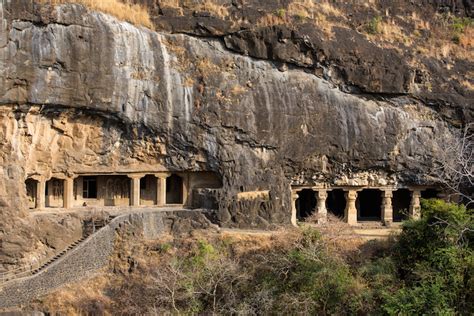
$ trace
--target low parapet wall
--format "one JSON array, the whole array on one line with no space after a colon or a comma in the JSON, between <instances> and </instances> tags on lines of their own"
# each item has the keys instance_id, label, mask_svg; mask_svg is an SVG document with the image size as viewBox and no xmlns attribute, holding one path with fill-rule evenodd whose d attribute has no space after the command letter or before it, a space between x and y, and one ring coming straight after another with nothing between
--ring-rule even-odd
<instances>
[{"instance_id":1,"label":"low parapet wall","mask_svg":"<svg viewBox=\"0 0 474 316\"><path fill-rule=\"evenodd\" d=\"M179 233L192 230L209 228L212 224L205 215L205 211L193 210L182 210L180 211L160 211L128 214L119 216L114 219L107 225L89 237L83 242L48 267L37 274L29 277L13 280L0 287L0 308L9 308L27 304L33 300L42 296L64 285L88 278L101 269L107 266L109 258L113 252L116 235L116 229L125 223L141 226L145 238L152 239L157 237L164 232Z\"/></svg>"}]
</instances>

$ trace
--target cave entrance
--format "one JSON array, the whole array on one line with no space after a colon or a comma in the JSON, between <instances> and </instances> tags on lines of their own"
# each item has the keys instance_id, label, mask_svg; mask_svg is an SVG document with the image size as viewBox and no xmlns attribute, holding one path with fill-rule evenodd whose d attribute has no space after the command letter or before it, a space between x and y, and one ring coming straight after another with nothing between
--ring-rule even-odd
<instances>
[{"instance_id":1,"label":"cave entrance","mask_svg":"<svg viewBox=\"0 0 474 316\"><path fill-rule=\"evenodd\" d=\"M183 178L175 174L172 174L171 176L166 179L166 204L183 204Z\"/></svg>"},{"instance_id":2,"label":"cave entrance","mask_svg":"<svg viewBox=\"0 0 474 316\"><path fill-rule=\"evenodd\" d=\"M58 208L63 207L64 207L63 199L64 191L64 180L56 178L52 178L46 182L45 199L45 203L46 207Z\"/></svg>"},{"instance_id":3,"label":"cave entrance","mask_svg":"<svg viewBox=\"0 0 474 316\"><path fill-rule=\"evenodd\" d=\"M431 189L428 189L421 191L421 198L426 199L438 198L439 190L434 189L430 188Z\"/></svg>"},{"instance_id":4,"label":"cave entrance","mask_svg":"<svg viewBox=\"0 0 474 316\"><path fill-rule=\"evenodd\" d=\"M393 210L393 222L400 222L404 220L408 219L409 210L411 201L411 192L407 189L400 189L393 192L392 204Z\"/></svg>"},{"instance_id":5,"label":"cave entrance","mask_svg":"<svg viewBox=\"0 0 474 316\"><path fill-rule=\"evenodd\" d=\"M358 221L380 221L382 213L381 211L382 199L382 191L375 189L364 189L358 193L358 196L356 202L357 213L358 217Z\"/></svg>"},{"instance_id":6,"label":"cave entrance","mask_svg":"<svg viewBox=\"0 0 474 316\"><path fill-rule=\"evenodd\" d=\"M297 211L297 219L299 220L303 220L307 218L313 214L315 210L317 201L316 198L315 192L311 189L304 189L297 193L299 197L296 205Z\"/></svg>"},{"instance_id":7,"label":"cave entrance","mask_svg":"<svg viewBox=\"0 0 474 316\"><path fill-rule=\"evenodd\" d=\"M157 187L158 179L156 176L152 175L147 175L140 179L140 205L157 205L158 201L157 200Z\"/></svg>"},{"instance_id":8,"label":"cave entrance","mask_svg":"<svg viewBox=\"0 0 474 316\"><path fill-rule=\"evenodd\" d=\"M326 207L329 213L333 214L335 216L340 218L344 218L344 214L346 206L346 200L344 191L341 189L335 189L333 190L328 192L328 196L326 202Z\"/></svg>"},{"instance_id":9,"label":"cave entrance","mask_svg":"<svg viewBox=\"0 0 474 316\"><path fill-rule=\"evenodd\" d=\"M38 187L38 181L30 178L25 181L25 183L26 191L28 203L28 207L29 209L33 209L37 207L37 203L36 199Z\"/></svg>"}]
</instances>

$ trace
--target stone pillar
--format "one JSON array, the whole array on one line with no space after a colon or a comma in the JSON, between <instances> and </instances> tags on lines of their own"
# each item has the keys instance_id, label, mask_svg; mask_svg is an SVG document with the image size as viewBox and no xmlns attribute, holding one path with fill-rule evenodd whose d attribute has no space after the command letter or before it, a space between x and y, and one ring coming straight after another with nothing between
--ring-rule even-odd
<instances>
[{"instance_id":1,"label":"stone pillar","mask_svg":"<svg viewBox=\"0 0 474 316\"><path fill-rule=\"evenodd\" d=\"M384 192L383 190L382 210L382 220L384 224L384 225L389 226L393 223L393 213L392 200L393 194L392 190L385 190Z\"/></svg>"},{"instance_id":2,"label":"stone pillar","mask_svg":"<svg viewBox=\"0 0 474 316\"><path fill-rule=\"evenodd\" d=\"M420 218L420 214L421 208L420 203L421 191L419 190L413 190L412 193L412 198L410 204L409 212L410 217L414 219L418 219Z\"/></svg>"},{"instance_id":3,"label":"stone pillar","mask_svg":"<svg viewBox=\"0 0 474 316\"><path fill-rule=\"evenodd\" d=\"M156 175L157 179L157 195L156 199L157 203L158 206L162 206L166 205L166 176L160 175Z\"/></svg>"},{"instance_id":4,"label":"stone pillar","mask_svg":"<svg viewBox=\"0 0 474 316\"><path fill-rule=\"evenodd\" d=\"M131 187L130 205L133 206L139 206L140 204L140 180L141 176L135 175L129 176L130 179L131 177L131 184L130 189Z\"/></svg>"},{"instance_id":5,"label":"stone pillar","mask_svg":"<svg viewBox=\"0 0 474 316\"><path fill-rule=\"evenodd\" d=\"M295 191L292 191L291 196L291 224L296 227L297 225L297 217L296 200L297 200L299 196L298 195Z\"/></svg>"},{"instance_id":6,"label":"stone pillar","mask_svg":"<svg viewBox=\"0 0 474 316\"><path fill-rule=\"evenodd\" d=\"M345 193L346 200L345 217L345 222L349 224L350 225L356 225L357 223L357 210L356 206L357 192L356 190L350 190Z\"/></svg>"},{"instance_id":7,"label":"stone pillar","mask_svg":"<svg viewBox=\"0 0 474 316\"><path fill-rule=\"evenodd\" d=\"M190 190L189 185L189 174L185 174L182 176L183 182L183 190L182 188L183 196L183 206L187 206L189 201Z\"/></svg>"},{"instance_id":8,"label":"stone pillar","mask_svg":"<svg viewBox=\"0 0 474 316\"><path fill-rule=\"evenodd\" d=\"M46 183L45 179L41 178L42 179L38 180L36 194L36 207L37 209L41 209L45 208L45 201L46 187Z\"/></svg>"},{"instance_id":9,"label":"stone pillar","mask_svg":"<svg viewBox=\"0 0 474 316\"><path fill-rule=\"evenodd\" d=\"M52 182L50 178L47 182L46 180L46 185L48 193L49 194L45 195L45 205L48 207L52 207L52 191L53 193L52 186Z\"/></svg>"},{"instance_id":10,"label":"stone pillar","mask_svg":"<svg viewBox=\"0 0 474 316\"><path fill-rule=\"evenodd\" d=\"M73 188L74 179L69 177L65 179L64 180L63 200L63 207L66 208L71 208L73 205L73 201L74 197Z\"/></svg>"},{"instance_id":11,"label":"stone pillar","mask_svg":"<svg viewBox=\"0 0 474 316\"><path fill-rule=\"evenodd\" d=\"M317 220L319 224L322 224L327 222L327 211L326 207L327 191L325 190L319 190L316 192L317 204L317 209L316 207L318 219Z\"/></svg>"}]
</instances>

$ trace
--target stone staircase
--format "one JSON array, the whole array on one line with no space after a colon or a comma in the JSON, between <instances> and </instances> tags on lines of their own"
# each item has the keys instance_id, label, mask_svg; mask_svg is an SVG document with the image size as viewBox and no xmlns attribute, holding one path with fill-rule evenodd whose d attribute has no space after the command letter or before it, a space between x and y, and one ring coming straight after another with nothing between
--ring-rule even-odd
<instances>
[{"instance_id":1,"label":"stone staircase","mask_svg":"<svg viewBox=\"0 0 474 316\"><path fill-rule=\"evenodd\" d=\"M130 229L129 226L138 228L142 230L144 238L153 240L165 232L173 233L188 232L195 229L209 229L213 224L209 220L208 210L166 210L158 209L154 211L128 213L119 215L107 222L97 223L90 227L93 233L84 239L71 244L68 248L42 264L24 271L20 274L16 274L8 281L0 284L0 312L20 307L67 284L74 283L92 276L108 266L110 257L114 250L117 230L124 229Z\"/></svg>"},{"instance_id":2,"label":"stone staircase","mask_svg":"<svg viewBox=\"0 0 474 316\"><path fill-rule=\"evenodd\" d=\"M85 240L90 235L84 235L83 237L76 241L71 244L65 249L51 258L43 264L37 268L31 271L31 275L32 275L36 274L45 269L53 263L62 257L69 251Z\"/></svg>"},{"instance_id":3,"label":"stone staircase","mask_svg":"<svg viewBox=\"0 0 474 316\"><path fill-rule=\"evenodd\" d=\"M58 253L54 256L30 265L22 267L2 273L0 273L0 288L7 284L9 282L17 279L35 275L42 271L46 269L51 265L63 257L69 252L85 241L86 239L100 229L106 226L115 216L110 216L106 218L94 221L89 221L85 223L84 232L83 236L79 239L75 241L71 244L65 249Z\"/></svg>"}]
</instances>

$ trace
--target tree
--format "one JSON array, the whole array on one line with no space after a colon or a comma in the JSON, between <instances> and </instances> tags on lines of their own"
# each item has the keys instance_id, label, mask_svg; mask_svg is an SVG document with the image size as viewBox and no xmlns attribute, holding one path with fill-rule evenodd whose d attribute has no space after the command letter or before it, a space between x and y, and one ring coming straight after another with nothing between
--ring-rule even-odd
<instances>
[{"instance_id":1,"label":"tree","mask_svg":"<svg viewBox=\"0 0 474 316\"><path fill-rule=\"evenodd\" d=\"M439 154L436 159L437 166L435 172L441 181L455 196L459 197L459 201L469 207L474 205L474 128L474 122L465 126L463 130L459 131L444 139L439 139L440 149Z\"/></svg>"}]
</instances>

